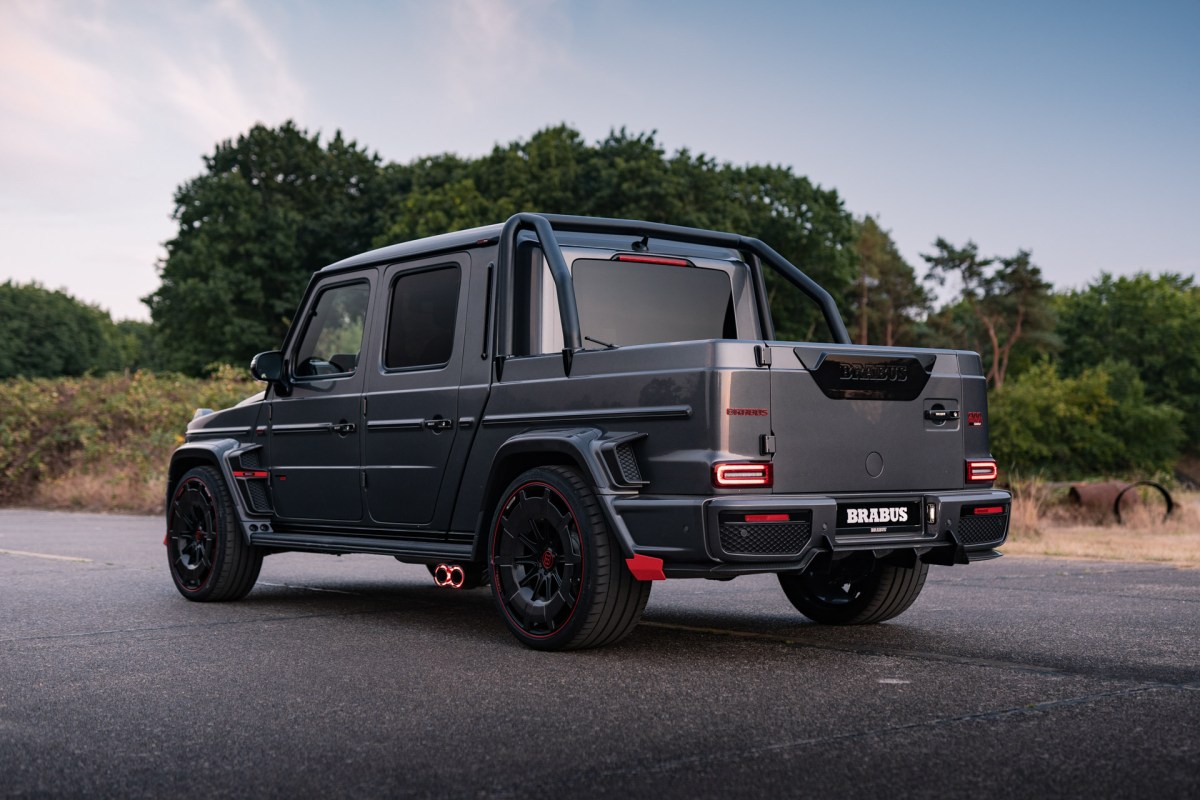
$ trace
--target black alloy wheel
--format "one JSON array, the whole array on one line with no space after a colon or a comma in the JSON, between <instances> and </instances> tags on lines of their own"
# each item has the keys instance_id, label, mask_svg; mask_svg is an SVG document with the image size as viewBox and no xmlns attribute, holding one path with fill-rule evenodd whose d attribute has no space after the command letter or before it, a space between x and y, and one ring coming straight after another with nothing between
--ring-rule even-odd
<instances>
[{"instance_id":1,"label":"black alloy wheel","mask_svg":"<svg viewBox=\"0 0 1200 800\"><path fill-rule=\"evenodd\" d=\"M220 532L215 499L201 477L194 476L181 481L172 502L168 539L169 556L177 585L185 593L196 593L205 588L212 576Z\"/></svg>"},{"instance_id":2,"label":"black alloy wheel","mask_svg":"<svg viewBox=\"0 0 1200 800\"><path fill-rule=\"evenodd\" d=\"M792 605L805 616L818 623L840 625L877 623L893 618L911 606L922 590L928 571L928 565L918 561L911 568L882 563L863 552L838 561L819 559L801 574L780 573L778 577L782 588Z\"/></svg>"},{"instance_id":3,"label":"black alloy wheel","mask_svg":"<svg viewBox=\"0 0 1200 800\"><path fill-rule=\"evenodd\" d=\"M238 528L231 495L220 475L213 467L204 466L192 469L183 476L173 490L167 513L167 535L165 541L170 572L175 586L185 598L200 601L232 600L243 597L253 587L261 568L262 552L245 542Z\"/></svg>"},{"instance_id":4,"label":"black alloy wheel","mask_svg":"<svg viewBox=\"0 0 1200 800\"><path fill-rule=\"evenodd\" d=\"M551 466L528 471L516 479L503 494L493 521L489 545L493 596L510 630L525 644L536 649L555 650L589 647L616 642L628 635L636 625L649 595L650 583L637 581L620 561L620 549L608 529L595 496L578 472L567 467Z\"/></svg>"},{"instance_id":5,"label":"black alloy wheel","mask_svg":"<svg viewBox=\"0 0 1200 800\"><path fill-rule=\"evenodd\" d=\"M546 482L529 481L511 492L500 514L493 561L504 602L504 610L525 633L532 637L547 637L562 629L575 613L581 595L584 557L578 522L574 511L563 494Z\"/></svg>"}]
</instances>

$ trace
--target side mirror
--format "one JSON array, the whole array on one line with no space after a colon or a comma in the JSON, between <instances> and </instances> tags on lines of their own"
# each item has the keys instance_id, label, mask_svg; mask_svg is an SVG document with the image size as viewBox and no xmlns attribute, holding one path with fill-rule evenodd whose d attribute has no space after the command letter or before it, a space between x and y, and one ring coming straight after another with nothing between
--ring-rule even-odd
<instances>
[{"instance_id":1,"label":"side mirror","mask_svg":"<svg viewBox=\"0 0 1200 800\"><path fill-rule=\"evenodd\" d=\"M283 375L283 354L279 351L268 351L256 355L252 360L250 366L251 374L256 380L277 383L281 382Z\"/></svg>"}]
</instances>

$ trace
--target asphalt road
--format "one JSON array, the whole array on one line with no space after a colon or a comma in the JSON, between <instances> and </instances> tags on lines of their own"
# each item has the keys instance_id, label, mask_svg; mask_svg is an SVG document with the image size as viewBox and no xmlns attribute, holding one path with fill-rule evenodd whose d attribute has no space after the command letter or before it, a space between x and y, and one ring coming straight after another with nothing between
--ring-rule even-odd
<instances>
[{"instance_id":1,"label":"asphalt road","mask_svg":"<svg viewBox=\"0 0 1200 800\"><path fill-rule=\"evenodd\" d=\"M623 645L597 651L550 655L522 649L505 630L486 592L436 589L425 571L384 557L285 554L267 558L256 590L237 604L193 604L179 597L167 574L160 521L148 518L0 510L0 796L173 796L758 797L770 795L852 798L918 796L1200 797L1200 571L1139 564L1010 558L964 567L934 567L922 596L908 613L887 624L845 629L809 625L792 609L771 576L731 582L679 581L656 584L642 625Z\"/></svg>"}]
</instances>

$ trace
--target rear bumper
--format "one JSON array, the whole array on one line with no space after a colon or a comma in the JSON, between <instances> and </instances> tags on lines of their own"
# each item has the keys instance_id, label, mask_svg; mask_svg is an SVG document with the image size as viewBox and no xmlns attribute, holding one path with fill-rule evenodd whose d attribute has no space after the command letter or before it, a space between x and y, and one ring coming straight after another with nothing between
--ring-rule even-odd
<instances>
[{"instance_id":1,"label":"rear bumper","mask_svg":"<svg viewBox=\"0 0 1200 800\"><path fill-rule=\"evenodd\" d=\"M637 555L661 559L666 577L731 577L741 574L802 571L819 553L837 555L871 550L879 557L912 554L930 563L953 564L998 557L995 549L1006 540L1011 507L1011 494L998 490L965 490L961 491L838 495L785 495L749 494L714 497L688 496L608 496L603 498L628 558ZM885 525L873 530L838 528L838 504L917 503L921 519L905 526Z\"/></svg>"}]
</instances>

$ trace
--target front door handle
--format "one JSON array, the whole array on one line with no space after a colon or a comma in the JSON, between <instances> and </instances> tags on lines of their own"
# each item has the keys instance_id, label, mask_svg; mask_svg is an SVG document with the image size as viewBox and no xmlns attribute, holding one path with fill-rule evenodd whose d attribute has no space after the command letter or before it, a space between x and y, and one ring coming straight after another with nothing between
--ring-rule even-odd
<instances>
[{"instance_id":1,"label":"front door handle","mask_svg":"<svg viewBox=\"0 0 1200 800\"><path fill-rule=\"evenodd\" d=\"M453 420L444 418L425 419L423 422L424 427L435 432L450 430L453 426Z\"/></svg>"},{"instance_id":2,"label":"front door handle","mask_svg":"<svg viewBox=\"0 0 1200 800\"><path fill-rule=\"evenodd\" d=\"M342 436L345 436L355 432L356 428L355 424L353 423L343 421L332 425L332 431Z\"/></svg>"}]
</instances>

